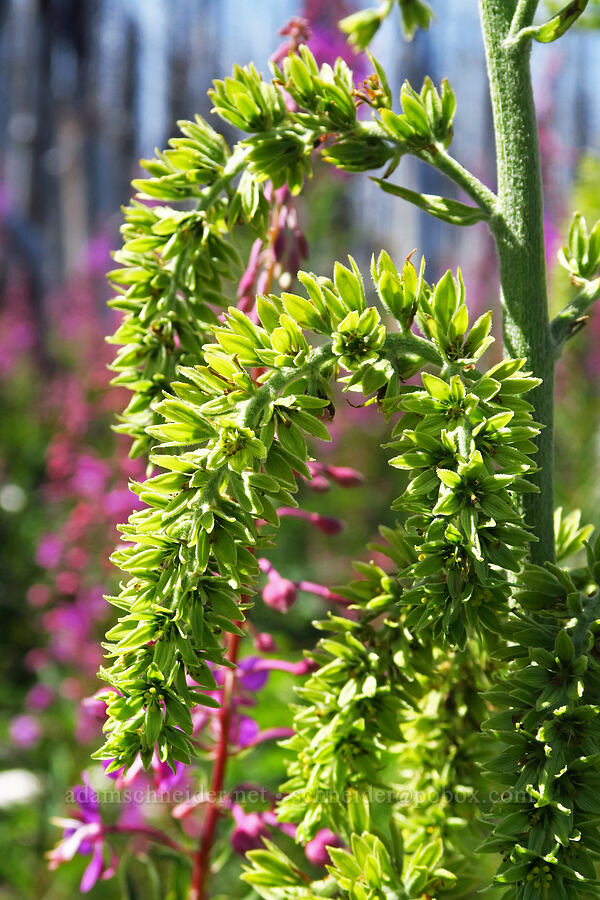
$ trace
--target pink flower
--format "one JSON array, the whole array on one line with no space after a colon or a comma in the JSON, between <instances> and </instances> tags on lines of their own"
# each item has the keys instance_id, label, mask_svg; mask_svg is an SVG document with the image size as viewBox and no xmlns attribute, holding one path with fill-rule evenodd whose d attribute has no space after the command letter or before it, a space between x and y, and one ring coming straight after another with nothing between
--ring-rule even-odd
<instances>
[{"instance_id":1,"label":"pink flower","mask_svg":"<svg viewBox=\"0 0 600 900\"><path fill-rule=\"evenodd\" d=\"M43 568L55 568L60 561L62 553L62 542L58 537L52 534L46 534L39 542L36 553L36 561L39 566Z\"/></svg>"},{"instance_id":2,"label":"pink flower","mask_svg":"<svg viewBox=\"0 0 600 900\"><path fill-rule=\"evenodd\" d=\"M266 827L260 814L256 813L246 813L239 804L233 804L232 811L233 818L236 824L230 839L234 851L240 855L245 855L249 850L258 849L263 847L263 838L267 838L271 835Z\"/></svg>"},{"instance_id":3,"label":"pink flower","mask_svg":"<svg viewBox=\"0 0 600 900\"><path fill-rule=\"evenodd\" d=\"M341 520L335 517L325 516L315 512L311 512L301 509L290 507L282 507L277 510L279 517L291 517L300 518L305 520L324 533L331 536L339 534L345 527L345 523Z\"/></svg>"},{"instance_id":4,"label":"pink flower","mask_svg":"<svg viewBox=\"0 0 600 900\"><path fill-rule=\"evenodd\" d=\"M54 691L50 686L42 683L38 683L33 686L28 693L26 699L26 705L29 710L40 711L46 709L51 703L54 697Z\"/></svg>"},{"instance_id":5,"label":"pink flower","mask_svg":"<svg viewBox=\"0 0 600 900\"><path fill-rule=\"evenodd\" d=\"M24 749L29 749L36 745L39 741L41 736L41 731L39 723L33 716L24 714L16 716L11 720L9 728L10 737L15 745Z\"/></svg>"},{"instance_id":6,"label":"pink flower","mask_svg":"<svg viewBox=\"0 0 600 900\"><path fill-rule=\"evenodd\" d=\"M308 859L314 866L323 867L331 862L327 847L341 847L342 844L338 836L328 829L321 829L316 835L314 839L305 846L305 854Z\"/></svg>"},{"instance_id":7,"label":"pink flower","mask_svg":"<svg viewBox=\"0 0 600 900\"><path fill-rule=\"evenodd\" d=\"M283 613L287 612L297 599L297 589L295 584L291 581L282 577L266 559L259 559L259 566L262 572L266 572L268 580L262 592L263 599L266 604L277 611Z\"/></svg>"},{"instance_id":8,"label":"pink flower","mask_svg":"<svg viewBox=\"0 0 600 900\"><path fill-rule=\"evenodd\" d=\"M317 583L306 581L300 581L297 586L300 591L311 593L322 598L327 601L344 605L348 605L349 601L345 598L326 587Z\"/></svg>"},{"instance_id":9,"label":"pink flower","mask_svg":"<svg viewBox=\"0 0 600 900\"><path fill-rule=\"evenodd\" d=\"M52 821L64 828L63 839L47 854L50 869L54 870L62 863L70 860L78 853L85 855L92 854L90 862L84 872L80 885L80 892L85 893L89 892L100 878L108 879L114 874L116 860L114 854L109 865L104 864L104 838L99 806L96 794L91 790L85 772L83 778L84 784L74 788L75 799L79 809L72 818L57 818Z\"/></svg>"},{"instance_id":10,"label":"pink flower","mask_svg":"<svg viewBox=\"0 0 600 900\"><path fill-rule=\"evenodd\" d=\"M328 476L341 486L349 488L364 484L364 477L361 473L354 469L349 467L324 466L325 470Z\"/></svg>"},{"instance_id":11,"label":"pink flower","mask_svg":"<svg viewBox=\"0 0 600 900\"><path fill-rule=\"evenodd\" d=\"M34 584L29 589L27 593L27 599L30 605L36 607L42 607L48 604L51 598L51 592L49 586L42 584Z\"/></svg>"},{"instance_id":12,"label":"pink flower","mask_svg":"<svg viewBox=\"0 0 600 900\"><path fill-rule=\"evenodd\" d=\"M269 575L269 579L263 590L262 594L264 602L273 609L281 613L287 612L296 601L297 597L297 588L293 582L284 578L276 573Z\"/></svg>"},{"instance_id":13,"label":"pink flower","mask_svg":"<svg viewBox=\"0 0 600 900\"><path fill-rule=\"evenodd\" d=\"M76 470L73 476L73 486L76 491L84 496L93 497L100 495L103 491L110 473L110 469L106 463L89 454L86 454L79 457L76 464Z\"/></svg>"},{"instance_id":14,"label":"pink flower","mask_svg":"<svg viewBox=\"0 0 600 900\"><path fill-rule=\"evenodd\" d=\"M277 647L273 638L268 632L264 632L254 634L254 644L257 650L263 653L272 653L277 652Z\"/></svg>"}]
</instances>

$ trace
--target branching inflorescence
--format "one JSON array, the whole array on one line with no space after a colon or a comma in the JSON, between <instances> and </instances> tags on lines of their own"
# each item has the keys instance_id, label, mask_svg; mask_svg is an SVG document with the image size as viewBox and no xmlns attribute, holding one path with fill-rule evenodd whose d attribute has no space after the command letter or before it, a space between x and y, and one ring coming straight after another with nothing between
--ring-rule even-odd
<instances>
[{"instance_id":1,"label":"branching inflorescence","mask_svg":"<svg viewBox=\"0 0 600 900\"><path fill-rule=\"evenodd\" d=\"M537 180L519 179L512 208L507 168L496 195L449 154L456 100L448 83L401 87L401 112L394 112L386 73L371 55L374 73L357 86L345 61L319 67L306 46L295 46L266 82L252 64L213 86L214 112L247 135L232 149L202 118L180 124L184 136L145 166L151 177L134 183L140 197L127 211L114 306L124 311L114 379L134 392L119 428L133 437L133 454L146 455L157 472L133 487L145 505L121 528L126 545L112 557L129 579L111 601L123 615L107 635L107 741L98 754L115 771L136 762L188 763L194 753L192 709L214 704L215 675L233 668L260 570L270 571L261 554L273 544L281 513L295 510L298 479L313 478L315 439L327 441L337 384L376 405L393 426L386 448L400 485L397 525L381 528L386 564L356 563L359 579L333 593L348 609L317 624L326 633L311 656L310 675L300 688L278 820L291 824L303 845L328 836L327 873L308 870L271 841L251 852L244 878L266 900L467 897L493 879L494 863L483 867L475 848L502 854L495 883L516 899L597 896L594 863L600 850L593 797L598 785L598 548L573 516L556 520L558 563L587 547L587 567L568 570L553 561L544 519L552 422L537 363L543 341L557 353L581 326L599 290L600 230L575 219L562 260L582 292L552 323L518 320L515 281L536 270L519 235L538 235ZM489 312L470 325L462 277L448 272L433 286L409 259L398 269L385 251L371 262L372 294L352 257L325 279L283 263L277 229L297 226L288 204L310 175L315 155L345 172L386 169L378 185L448 223L464 226L487 221L498 243L508 346L531 348L531 359L510 358L481 369L479 360L491 342ZM572 4L542 26L534 25L535 1L506 2L509 15L493 0L481 0L499 142L512 147L497 96L512 65L525 78L530 40L553 41L569 28L586 3ZM442 171L470 201L416 193L387 180L406 153ZM365 48L394 3L347 17L342 25L355 47ZM206 869L216 822L214 810L207 817L191 897L205 897ZM240 233L254 235L250 267L240 288L241 308L232 305ZM420 0L399 0L406 32L428 25L432 13ZM268 265L253 305L260 253ZM303 290L288 292L295 274Z\"/></svg>"}]
</instances>

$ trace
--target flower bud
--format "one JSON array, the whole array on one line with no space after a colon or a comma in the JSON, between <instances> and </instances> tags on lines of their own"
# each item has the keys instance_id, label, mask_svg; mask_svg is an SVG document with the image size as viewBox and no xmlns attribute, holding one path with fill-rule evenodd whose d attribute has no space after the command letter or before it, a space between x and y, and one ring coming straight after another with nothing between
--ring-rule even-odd
<instances>
[{"instance_id":1,"label":"flower bud","mask_svg":"<svg viewBox=\"0 0 600 900\"><path fill-rule=\"evenodd\" d=\"M270 653L277 652L277 647L273 638L269 633L265 632L255 634L254 639L254 644L257 650L263 653Z\"/></svg>"},{"instance_id":2,"label":"flower bud","mask_svg":"<svg viewBox=\"0 0 600 900\"><path fill-rule=\"evenodd\" d=\"M345 523L341 520L337 518L328 516L323 516L317 513L311 513L308 518L311 523L323 533L329 535L337 535L341 533L345 527Z\"/></svg>"},{"instance_id":3,"label":"flower bud","mask_svg":"<svg viewBox=\"0 0 600 900\"><path fill-rule=\"evenodd\" d=\"M328 829L321 829L316 835L314 839L307 843L305 847L305 854L309 862L316 866L321 867L330 864L331 860L327 848L328 846L341 847L341 842L339 837Z\"/></svg>"},{"instance_id":4,"label":"flower bud","mask_svg":"<svg viewBox=\"0 0 600 900\"><path fill-rule=\"evenodd\" d=\"M284 578L273 569L269 574L269 579L262 592L263 599L266 604L280 613L286 613L295 602L297 598L297 588L293 582Z\"/></svg>"},{"instance_id":5,"label":"flower bud","mask_svg":"<svg viewBox=\"0 0 600 900\"><path fill-rule=\"evenodd\" d=\"M245 855L249 850L258 849L263 847L263 838L268 838L270 834L258 813L246 813L239 804L234 804L232 810L233 816L236 826L232 832L230 840L234 851L240 855Z\"/></svg>"},{"instance_id":6,"label":"flower bud","mask_svg":"<svg viewBox=\"0 0 600 900\"><path fill-rule=\"evenodd\" d=\"M339 466L340 467L326 466L325 469L328 476L341 486L349 488L357 486L364 483L364 476L356 470L349 467Z\"/></svg>"}]
</instances>

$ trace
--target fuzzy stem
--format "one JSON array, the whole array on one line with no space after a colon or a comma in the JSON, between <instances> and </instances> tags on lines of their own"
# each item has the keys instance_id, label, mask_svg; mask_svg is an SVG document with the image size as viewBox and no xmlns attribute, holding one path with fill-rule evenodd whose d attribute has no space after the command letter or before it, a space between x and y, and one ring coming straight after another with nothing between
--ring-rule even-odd
<instances>
[{"instance_id":1,"label":"fuzzy stem","mask_svg":"<svg viewBox=\"0 0 600 900\"><path fill-rule=\"evenodd\" d=\"M485 45L496 139L498 190L497 216L490 223L495 237L499 259L503 324L504 351L507 356L526 357L528 366L543 382L531 395L536 420L544 426L538 441L537 464L541 470L531 478L541 490L539 494L525 494L525 516L539 541L531 546L533 562L540 563L554 558L553 518L553 458L554 354L549 322L546 280L542 185L538 134L529 63L531 40L514 45L509 38L515 11L534 13L535 3L521 3L517 6L516 0L480 0L480 11Z\"/></svg>"},{"instance_id":2,"label":"fuzzy stem","mask_svg":"<svg viewBox=\"0 0 600 900\"><path fill-rule=\"evenodd\" d=\"M474 175L466 169L440 146L434 148L416 155L436 168L455 183L483 209L491 216L495 213L497 199L494 193Z\"/></svg>"},{"instance_id":3,"label":"fuzzy stem","mask_svg":"<svg viewBox=\"0 0 600 900\"><path fill-rule=\"evenodd\" d=\"M195 856L189 900L206 900L206 882L210 867L210 857L214 842L220 812L219 799L223 789L229 751L229 739L232 710L231 702L235 679L235 670L226 668L222 702L218 717L219 735L211 781L209 800L198 850ZM235 664L238 656L240 637L232 633L229 638L228 660Z\"/></svg>"}]
</instances>

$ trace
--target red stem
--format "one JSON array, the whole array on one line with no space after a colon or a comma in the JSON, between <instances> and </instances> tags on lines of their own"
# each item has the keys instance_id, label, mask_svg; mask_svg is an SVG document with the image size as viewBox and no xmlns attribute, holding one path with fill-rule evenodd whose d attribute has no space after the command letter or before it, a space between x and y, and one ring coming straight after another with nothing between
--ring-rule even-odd
<instances>
[{"instance_id":1,"label":"red stem","mask_svg":"<svg viewBox=\"0 0 600 900\"><path fill-rule=\"evenodd\" d=\"M232 710L231 700L235 679L235 670L226 668L222 704L218 714L219 735L206 813L198 850L195 856L190 891L188 900L206 900L206 882L210 866L210 857L220 813L220 799L223 788L229 750L229 740ZM235 664L237 660L240 638L237 634L232 634L229 638L228 659Z\"/></svg>"}]
</instances>

